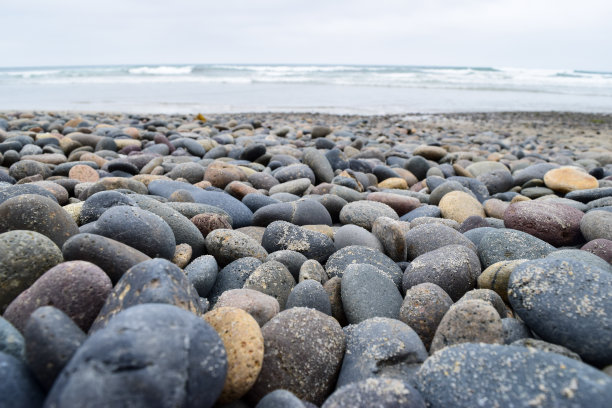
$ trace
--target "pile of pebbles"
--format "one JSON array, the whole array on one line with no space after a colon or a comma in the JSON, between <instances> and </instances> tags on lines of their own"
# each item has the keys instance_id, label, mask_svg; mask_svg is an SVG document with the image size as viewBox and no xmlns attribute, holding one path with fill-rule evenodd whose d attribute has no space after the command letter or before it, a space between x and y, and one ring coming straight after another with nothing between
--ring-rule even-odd
<instances>
[{"instance_id":1,"label":"pile of pebbles","mask_svg":"<svg viewBox=\"0 0 612 408\"><path fill-rule=\"evenodd\" d=\"M305 114L243 114L208 117L168 115L9 113L0 116L0 363L0 406L29 407L125 406L138 407L345 407L608 406L612 398L612 135L609 117L579 116L583 127L554 114L546 120L562 123L563 132L533 116L455 117L366 117Z\"/></svg>"}]
</instances>

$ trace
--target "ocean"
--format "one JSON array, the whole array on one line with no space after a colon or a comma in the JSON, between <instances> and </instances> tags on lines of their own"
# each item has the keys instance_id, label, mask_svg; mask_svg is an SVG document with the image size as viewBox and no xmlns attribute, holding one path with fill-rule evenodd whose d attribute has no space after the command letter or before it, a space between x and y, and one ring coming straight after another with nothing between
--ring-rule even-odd
<instances>
[{"instance_id":1,"label":"ocean","mask_svg":"<svg viewBox=\"0 0 612 408\"><path fill-rule=\"evenodd\" d=\"M510 111L559 111L612 113L612 72L476 67L314 65L284 65L186 64L182 65L148 65L12 68L0 68L0 110L104 111L142 113L222 113L245 112L320 112L342 114L379 114Z\"/></svg>"}]
</instances>

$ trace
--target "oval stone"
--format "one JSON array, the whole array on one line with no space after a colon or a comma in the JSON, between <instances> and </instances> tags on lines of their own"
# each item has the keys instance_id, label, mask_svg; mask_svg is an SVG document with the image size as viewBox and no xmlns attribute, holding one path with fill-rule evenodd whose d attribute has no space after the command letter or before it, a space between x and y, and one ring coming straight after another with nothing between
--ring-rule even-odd
<instances>
[{"instance_id":1,"label":"oval stone","mask_svg":"<svg viewBox=\"0 0 612 408\"><path fill-rule=\"evenodd\" d=\"M257 400L274 390L284 389L293 393L299 398L320 405L333 389L337 378L345 348L345 336L338 322L333 318L313 309L305 308L292 308L278 314L262 327L264 341L264 357L262 369L255 384L249 393L250 399Z\"/></svg>"},{"instance_id":2,"label":"oval stone","mask_svg":"<svg viewBox=\"0 0 612 408\"><path fill-rule=\"evenodd\" d=\"M102 269L93 264L83 261L71 261L61 263L48 270L27 289L11 302L3 316L8 320L18 329L23 332L30 315L39 307L51 305L62 311L72 319L83 331L87 331L97 316L112 288L111 280Z\"/></svg>"},{"instance_id":3,"label":"oval stone","mask_svg":"<svg viewBox=\"0 0 612 408\"><path fill-rule=\"evenodd\" d=\"M612 274L595 267L568 258L564 259L547 258L523 263L515 268L511 275L508 288L509 299L513 309L529 327L533 331L543 340L562 345L579 354L585 361L598 366L612 365L612 349L609 343L609 333L612 328Z\"/></svg>"},{"instance_id":4,"label":"oval stone","mask_svg":"<svg viewBox=\"0 0 612 408\"><path fill-rule=\"evenodd\" d=\"M37 232L17 230L0 234L0 288L0 311L4 312L7 305L40 277L45 272L64 260L59 248L47 237Z\"/></svg>"},{"instance_id":5,"label":"oval stone","mask_svg":"<svg viewBox=\"0 0 612 408\"><path fill-rule=\"evenodd\" d=\"M584 214L583 212L568 206L560 204L553 204L542 201L524 201L511 204L504 213L504 224L506 228L518 230L525 232L555 246L567 246L576 244L582 237L580 230L580 222Z\"/></svg>"}]
</instances>

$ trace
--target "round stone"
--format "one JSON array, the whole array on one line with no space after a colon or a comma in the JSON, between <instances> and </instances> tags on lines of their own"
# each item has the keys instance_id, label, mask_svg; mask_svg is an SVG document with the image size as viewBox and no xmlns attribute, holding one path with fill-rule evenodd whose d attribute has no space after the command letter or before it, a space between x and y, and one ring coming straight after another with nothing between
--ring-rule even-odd
<instances>
[{"instance_id":1,"label":"round stone","mask_svg":"<svg viewBox=\"0 0 612 408\"><path fill-rule=\"evenodd\" d=\"M22 332L30 316L38 307L52 305L65 313L84 331L88 331L103 305L112 288L111 280L100 268L93 264L83 261L71 261L61 263L48 270L27 289L11 302L3 316Z\"/></svg>"},{"instance_id":2,"label":"round stone","mask_svg":"<svg viewBox=\"0 0 612 408\"><path fill-rule=\"evenodd\" d=\"M402 297L395 283L382 272L372 265L362 264L352 264L347 266L342 277L341 286L341 293L344 312L350 324L355 324L367 319L374 317L387 317L395 319L399 318L399 312L402 302Z\"/></svg>"},{"instance_id":3,"label":"round stone","mask_svg":"<svg viewBox=\"0 0 612 408\"><path fill-rule=\"evenodd\" d=\"M612 240L602 238L598 238L590 241L580 249L594 254L598 256L609 263L612 263Z\"/></svg>"},{"instance_id":4,"label":"round stone","mask_svg":"<svg viewBox=\"0 0 612 408\"><path fill-rule=\"evenodd\" d=\"M340 213L340 220L342 224L353 224L364 228L369 231L371 231L374 221L379 217L385 216L394 220L398 220L399 218L396 212L392 208L385 204L373 201L356 201L348 204L343 207Z\"/></svg>"},{"instance_id":5,"label":"round stone","mask_svg":"<svg viewBox=\"0 0 612 408\"><path fill-rule=\"evenodd\" d=\"M584 237L588 242L596 239L601 239L612 240L612 213L607 211L595 210L585 214L580 223L580 229Z\"/></svg>"},{"instance_id":6,"label":"round stone","mask_svg":"<svg viewBox=\"0 0 612 408\"><path fill-rule=\"evenodd\" d=\"M228 264L239 258L248 257L253 257L263 261L268 255L267 251L256 241L247 235L241 232L229 229L216 229L208 234L206 238L206 248L209 253L214 256L219 264L223 266Z\"/></svg>"},{"instance_id":7,"label":"round stone","mask_svg":"<svg viewBox=\"0 0 612 408\"><path fill-rule=\"evenodd\" d=\"M105 211L96 222L94 233L100 235L116 240L132 247L153 258L158 257L168 259L172 259L174 255L176 244L175 238L171 228L162 218L148 211L135 207L122 205L120 206L115 206ZM147 236L147 240L142 238Z\"/></svg>"},{"instance_id":8,"label":"round stone","mask_svg":"<svg viewBox=\"0 0 612 408\"><path fill-rule=\"evenodd\" d=\"M333 240L323 233L312 231L302 227L283 221L275 221L266 227L262 240L262 246L270 253L282 250L290 250L298 252L302 254L308 259L314 259L322 263L334 252L334 245Z\"/></svg>"},{"instance_id":9,"label":"round stone","mask_svg":"<svg viewBox=\"0 0 612 408\"><path fill-rule=\"evenodd\" d=\"M523 263L515 268L511 275L508 290L510 302L516 314L543 340L564 346L577 353L586 361L597 366L604 366L612 363L612 350L609 346L609 338L607 334L612 328L612 274L596 267L567 258L546 258Z\"/></svg>"},{"instance_id":10,"label":"round stone","mask_svg":"<svg viewBox=\"0 0 612 408\"><path fill-rule=\"evenodd\" d=\"M140 263L129 269L116 284L109 295L90 329L90 333L103 328L120 312L140 304L149 303L163 303L177 306L197 315L201 314L200 298L182 270L167 260L160 258L150 260Z\"/></svg>"},{"instance_id":11,"label":"round stone","mask_svg":"<svg viewBox=\"0 0 612 408\"><path fill-rule=\"evenodd\" d=\"M400 267L388 257L382 253L371 248L362 246L349 246L341 249L336 252L330 257L325 265L327 273L330 278L336 276L342 278L347 267L353 264L364 264L373 266L379 270L385 276L400 287L402 279L402 271Z\"/></svg>"},{"instance_id":12,"label":"round stone","mask_svg":"<svg viewBox=\"0 0 612 408\"><path fill-rule=\"evenodd\" d=\"M487 268L495 263L506 260L529 259L534 259L543 258L556 249L553 246L540 239L529 234L521 231L509 229L495 229L486 233L482 238L478 247L478 254L483 268Z\"/></svg>"},{"instance_id":13,"label":"round stone","mask_svg":"<svg viewBox=\"0 0 612 408\"><path fill-rule=\"evenodd\" d=\"M322 408L365 408L378 406L383 407L399 407L424 408L427 406L420 393L407 383L401 380L388 378L370 378L362 381L349 384L339 388L328 398L322 406Z\"/></svg>"},{"instance_id":14,"label":"round stone","mask_svg":"<svg viewBox=\"0 0 612 408\"><path fill-rule=\"evenodd\" d=\"M295 285L295 281L293 277L286 267L282 263L275 261L269 261L260 265L245 281L243 288L248 289L257 290L273 297L277 300L282 311L284 308L291 291Z\"/></svg>"},{"instance_id":15,"label":"round stone","mask_svg":"<svg viewBox=\"0 0 612 408\"><path fill-rule=\"evenodd\" d=\"M395 378L407 381L412 378L420 366L427 358L428 354L421 340L411 327L395 319L378 317L365 320L355 325L348 326L345 330L346 336L346 350L336 388L371 378Z\"/></svg>"},{"instance_id":16,"label":"round stone","mask_svg":"<svg viewBox=\"0 0 612 408\"><path fill-rule=\"evenodd\" d=\"M439 206L442 216L447 219L451 219L461 223L471 216L477 216L484 217L486 216L483 205L471 195L462 191L453 191L444 195L440 201Z\"/></svg>"},{"instance_id":17,"label":"round stone","mask_svg":"<svg viewBox=\"0 0 612 408\"><path fill-rule=\"evenodd\" d=\"M285 308L288 309L294 307L303 307L312 308L326 314L331 316L331 307L330 300L326 292L323 288L320 282L308 279L297 284L290 293Z\"/></svg>"},{"instance_id":18,"label":"round stone","mask_svg":"<svg viewBox=\"0 0 612 408\"><path fill-rule=\"evenodd\" d=\"M580 228L580 222L584 214L583 212L568 206L560 204L550 204L544 201L524 201L511 204L504 214L504 226L508 228L522 231L541 239L556 247L574 245L582 239Z\"/></svg>"},{"instance_id":19,"label":"round stone","mask_svg":"<svg viewBox=\"0 0 612 408\"><path fill-rule=\"evenodd\" d=\"M38 232L17 230L0 234L0 287L4 288L0 292L0 311L4 312L5 308L23 291L29 287L45 272L54 266L63 261L62 251L48 238Z\"/></svg>"},{"instance_id":20,"label":"round stone","mask_svg":"<svg viewBox=\"0 0 612 408\"><path fill-rule=\"evenodd\" d=\"M414 259L408 266L404 272L402 282L403 290L406 291L416 285L427 282L435 284L439 286L455 301L462 297L465 293L475 287L477 279L481 272L481 268L479 260L475 252L468 248L462 245L448 245L426 253Z\"/></svg>"},{"instance_id":21,"label":"round stone","mask_svg":"<svg viewBox=\"0 0 612 408\"><path fill-rule=\"evenodd\" d=\"M305 308L292 308L278 314L262 327L264 341L264 358L261 373L248 395L257 401L270 392L279 389L284 389L293 393L299 398L320 405L333 389L339 372L345 348L345 336L338 322L333 318L313 309Z\"/></svg>"},{"instance_id":22,"label":"round stone","mask_svg":"<svg viewBox=\"0 0 612 408\"><path fill-rule=\"evenodd\" d=\"M501 297L504 302L508 303L508 284L511 273L517 266L527 261L526 259L519 259L517 260L496 262L484 270L477 279L478 288L485 289L490 289L496 292Z\"/></svg>"},{"instance_id":23,"label":"round stone","mask_svg":"<svg viewBox=\"0 0 612 408\"><path fill-rule=\"evenodd\" d=\"M418 226L410 229L405 235L407 250L407 259L411 260L421 255L426 253L448 245L462 245L476 252L476 246L467 238L456 230L450 227L436 223L432 223Z\"/></svg>"},{"instance_id":24,"label":"round stone","mask_svg":"<svg viewBox=\"0 0 612 408\"><path fill-rule=\"evenodd\" d=\"M501 319L498 313L492 305L487 302L480 300L466 300L452 305L442 319L437 329L431 344L430 353L432 354L446 347L462 343L479 343L504 344L503 329Z\"/></svg>"},{"instance_id":25,"label":"round stone","mask_svg":"<svg viewBox=\"0 0 612 408\"><path fill-rule=\"evenodd\" d=\"M79 221L81 225L96 221L107 210L112 207L121 205L136 206L136 204L133 199L129 196L116 191L104 191L96 193L87 198L82 205L79 217Z\"/></svg>"},{"instance_id":26,"label":"round stone","mask_svg":"<svg viewBox=\"0 0 612 408\"><path fill-rule=\"evenodd\" d=\"M79 164L74 166L69 170L68 177L72 179L78 180L82 182L96 182L99 180L99 176L98 172L91 167L87 165L83 165Z\"/></svg>"},{"instance_id":27,"label":"round stone","mask_svg":"<svg viewBox=\"0 0 612 408\"><path fill-rule=\"evenodd\" d=\"M370 232L364 228L352 224L348 224L342 226L334 232L334 241L336 250L338 250L348 246L355 245L366 246L378 251L383 252L384 248L378 239Z\"/></svg>"},{"instance_id":28,"label":"round stone","mask_svg":"<svg viewBox=\"0 0 612 408\"><path fill-rule=\"evenodd\" d=\"M418 335L427 349L429 349L437 328L441 320L453 303L449 295L441 288L437 285L432 283L421 283L410 288L406 292L399 314L399 319L411 327Z\"/></svg>"},{"instance_id":29,"label":"round stone","mask_svg":"<svg viewBox=\"0 0 612 408\"><path fill-rule=\"evenodd\" d=\"M73 218L56 202L48 198L34 194L24 194L9 199L0 204L0 232L5 232L15 230L28 230L37 232L46 236L52 240L57 246L61 248L65 241L72 236L78 234L78 227Z\"/></svg>"},{"instance_id":30,"label":"round stone","mask_svg":"<svg viewBox=\"0 0 612 408\"><path fill-rule=\"evenodd\" d=\"M231 307L218 307L203 316L204 320L210 324L218 334L223 342L227 355L228 368L224 386L217 403L227 403L241 398L254 384L261 369L264 355L264 348L263 337L259 326L255 319L245 311L239 308Z\"/></svg>"}]
</instances>

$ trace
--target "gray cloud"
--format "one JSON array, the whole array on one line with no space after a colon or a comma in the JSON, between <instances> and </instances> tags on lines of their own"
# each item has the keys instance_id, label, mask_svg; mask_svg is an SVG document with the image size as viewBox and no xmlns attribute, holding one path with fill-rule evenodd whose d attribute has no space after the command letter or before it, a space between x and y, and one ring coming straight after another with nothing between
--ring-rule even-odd
<instances>
[{"instance_id":1,"label":"gray cloud","mask_svg":"<svg viewBox=\"0 0 612 408\"><path fill-rule=\"evenodd\" d=\"M553 3L545 0L439 0L419 1L379 0L375 1L269 0L248 1L244 0L203 1L189 0L92 0L88 1L4 0L0 17L1 66L89 65L108 64L177 63L295 63L513 66L540 68L570 68L612 70L612 55L608 52L612 27L606 20L612 13L612 2L600 0L559 0Z\"/></svg>"}]
</instances>

